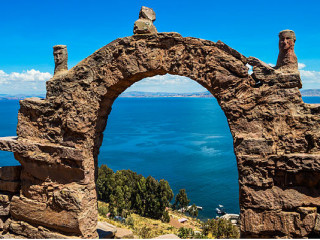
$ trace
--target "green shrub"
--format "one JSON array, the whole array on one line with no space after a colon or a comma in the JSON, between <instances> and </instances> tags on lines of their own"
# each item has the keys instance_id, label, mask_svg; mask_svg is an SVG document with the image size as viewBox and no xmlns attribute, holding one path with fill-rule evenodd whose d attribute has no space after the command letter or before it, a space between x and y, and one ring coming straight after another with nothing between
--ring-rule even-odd
<instances>
[{"instance_id":1,"label":"green shrub","mask_svg":"<svg viewBox=\"0 0 320 240\"><path fill-rule=\"evenodd\" d=\"M126 224L127 225L133 227L134 225L134 221L133 217L129 216L130 217L127 217L125 222Z\"/></svg>"},{"instance_id":2,"label":"green shrub","mask_svg":"<svg viewBox=\"0 0 320 240\"><path fill-rule=\"evenodd\" d=\"M215 219L207 220L207 221L203 223L202 227L203 231L202 234L210 238L231 238L235 239L240 237L240 235L238 227L233 225L232 224L229 220L227 220L219 218L220 219Z\"/></svg>"},{"instance_id":3,"label":"green shrub","mask_svg":"<svg viewBox=\"0 0 320 240\"><path fill-rule=\"evenodd\" d=\"M165 223L169 223L170 221L170 216L168 212L169 211L165 211L161 219L161 221Z\"/></svg>"},{"instance_id":4,"label":"green shrub","mask_svg":"<svg viewBox=\"0 0 320 240\"><path fill-rule=\"evenodd\" d=\"M152 238L151 228L144 226L142 228L138 230L138 234L141 238L145 239L149 239Z\"/></svg>"},{"instance_id":5,"label":"green shrub","mask_svg":"<svg viewBox=\"0 0 320 240\"><path fill-rule=\"evenodd\" d=\"M106 217L108 212L108 207L106 206L98 206L98 212L100 216Z\"/></svg>"}]
</instances>

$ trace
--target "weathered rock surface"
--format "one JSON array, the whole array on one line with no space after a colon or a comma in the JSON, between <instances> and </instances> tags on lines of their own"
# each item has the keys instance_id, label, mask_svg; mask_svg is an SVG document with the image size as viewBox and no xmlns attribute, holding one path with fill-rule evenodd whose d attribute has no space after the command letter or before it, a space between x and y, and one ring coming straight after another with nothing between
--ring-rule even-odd
<instances>
[{"instance_id":1,"label":"weathered rock surface","mask_svg":"<svg viewBox=\"0 0 320 240\"><path fill-rule=\"evenodd\" d=\"M300 92L301 80L298 72L272 68L256 58L247 58L222 42L215 43L210 41L182 36L176 33L157 33L153 34L139 34L129 37L118 39L100 49L68 71L56 75L47 82L47 99L32 98L21 101L18 117L17 138L0 139L0 149L14 152L14 156L21 164L21 190L10 202L11 221L5 223L4 227L11 234L28 237L49 237L53 234L86 238L97 238L97 198L95 186L98 153L103 139L103 134L112 105L116 98L130 86L144 78L167 73L191 78L209 90L217 99L227 118L234 142L234 149L237 159L239 174L241 221L241 236L273 238L278 237L306 237L319 235L320 183L320 106L303 103ZM249 76L247 64L253 64L253 74Z\"/></svg>"},{"instance_id":2,"label":"weathered rock surface","mask_svg":"<svg viewBox=\"0 0 320 240\"><path fill-rule=\"evenodd\" d=\"M5 193L0 193L0 217L8 217L10 213L9 214L10 210L10 204L12 196L11 194Z\"/></svg>"},{"instance_id":3,"label":"weathered rock surface","mask_svg":"<svg viewBox=\"0 0 320 240\"><path fill-rule=\"evenodd\" d=\"M162 235L155 238L153 239L180 239L177 235L173 234L164 234L166 235Z\"/></svg>"},{"instance_id":4,"label":"weathered rock surface","mask_svg":"<svg viewBox=\"0 0 320 240\"><path fill-rule=\"evenodd\" d=\"M11 238L16 235L20 238L24 238L41 239L45 238L54 239L67 239L69 238L74 239L78 237L70 235L68 236L64 234L60 234L59 232L55 232L44 227L36 225L32 225L27 223L23 221L18 221L10 220L8 223L7 230L10 234L10 232L14 232L15 235L8 235L4 235L5 238Z\"/></svg>"},{"instance_id":5,"label":"weathered rock surface","mask_svg":"<svg viewBox=\"0 0 320 240\"><path fill-rule=\"evenodd\" d=\"M132 231L128 229L121 228L117 228L117 230L115 234L115 238L118 239L130 239L134 238L134 235Z\"/></svg>"}]
</instances>

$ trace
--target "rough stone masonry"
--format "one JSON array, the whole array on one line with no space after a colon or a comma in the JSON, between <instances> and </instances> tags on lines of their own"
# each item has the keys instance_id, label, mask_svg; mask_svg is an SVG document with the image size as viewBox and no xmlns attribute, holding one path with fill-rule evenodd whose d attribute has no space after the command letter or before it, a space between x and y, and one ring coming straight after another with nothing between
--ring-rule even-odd
<instances>
[{"instance_id":1,"label":"rough stone masonry","mask_svg":"<svg viewBox=\"0 0 320 240\"><path fill-rule=\"evenodd\" d=\"M32 238L63 238L70 237L97 238L97 198L95 182L98 165L97 161L105 127L114 101L121 93L134 83L144 78L167 73L191 78L210 91L216 99L227 117L233 140L239 174L241 221L241 237L280 238L290 237L299 238L318 236L320 229L319 215L320 199L320 156L319 152L320 138L320 105L311 105L303 102L300 94L301 82L298 70L294 66L282 71L280 66L273 68L255 58L247 58L220 41L215 42L189 37L183 37L177 33L138 34L116 40L98 50L70 70L61 71L47 82L47 94L45 99L31 98L20 101L20 108L18 116L17 138L1 138L0 149L14 152L14 156L21 163L20 190L15 196L6 197L4 211L9 214L4 224L4 235ZM247 63L253 64L253 74L249 75Z\"/></svg>"}]
</instances>

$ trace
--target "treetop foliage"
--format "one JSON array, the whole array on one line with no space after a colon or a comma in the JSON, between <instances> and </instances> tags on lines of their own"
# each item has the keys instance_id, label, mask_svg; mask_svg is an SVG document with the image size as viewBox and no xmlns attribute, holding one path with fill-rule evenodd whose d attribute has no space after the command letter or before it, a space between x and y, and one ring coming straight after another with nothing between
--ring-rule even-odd
<instances>
[{"instance_id":1,"label":"treetop foliage","mask_svg":"<svg viewBox=\"0 0 320 240\"><path fill-rule=\"evenodd\" d=\"M97 183L98 199L107 203L109 203L109 210L112 216L116 216L117 215L125 217L130 212L134 212L142 216L158 219L163 219L168 220L167 214L165 214L166 210L173 198L173 192L167 181L163 180L158 181L150 176L146 178L130 170L122 170L114 172L104 164L99 169Z\"/></svg>"}]
</instances>

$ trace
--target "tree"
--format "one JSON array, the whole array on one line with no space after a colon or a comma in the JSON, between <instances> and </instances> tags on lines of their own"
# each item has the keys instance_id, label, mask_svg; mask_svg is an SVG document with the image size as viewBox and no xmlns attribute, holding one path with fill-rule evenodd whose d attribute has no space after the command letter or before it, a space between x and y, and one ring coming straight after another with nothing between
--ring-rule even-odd
<instances>
[{"instance_id":1,"label":"tree","mask_svg":"<svg viewBox=\"0 0 320 240\"><path fill-rule=\"evenodd\" d=\"M174 206L175 209L182 209L183 212L186 211L187 208L190 201L187 197L186 190L184 189L180 189L178 194L176 196Z\"/></svg>"},{"instance_id":2,"label":"tree","mask_svg":"<svg viewBox=\"0 0 320 240\"><path fill-rule=\"evenodd\" d=\"M187 228L181 227L180 229L179 227L178 233L178 237L182 239L192 239L194 236L194 232L192 228Z\"/></svg>"},{"instance_id":3,"label":"tree","mask_svg":"<svg viewBox=\"0 0 320 240\"><path fill-rule=\"evenodd\" d=\"M170 221L170 216L168 212L169 211L165 211L163 214L162 219L161 217L161 221L165 223L169 223Z\"/></svg>"},{"instance_id":4,"label":"tree","mask_svg":"<svg viewBox=\"0 0 320 240\"><path fill-rule=\"evenodd\" d=\"M210 219L203 223L202 226L203 231L202 233L210 238L231 238L236 239L240 237L239 231L238 227L234 226L230 221L225 219L220 218L218 219Z\"/></svg>"},{"instance_id":5,"label":"tree","mask_svg":"<svg viewBox=\"0 0 320 240\"><path fill-rule=\"evenodd\" d=\"M192 217L197 217L198 215L198 209L196 205L194 203L188 210L189 215Z\"/></svg>"},{"instance_id":6,"label":"tree","mask_svg":"<svg viewBox=\"0 0 320 240\"><path fill-rule=\"evenodd\" d=\"M97 183L98 199L103 201L105 202L109 202L110 200L110 196L113 190L114 184L114 173L111 169L106 166L108 165L101 165L101 166L98 171L98 176Z\"/></svg>"},{"instance_id":7,"label":"tree","mask_svg":"<svg viewBox=\"0 0 320 240\"><path fill-rule=\"evenodd\" d=\"M146 178L130 170L120 170L115 173L105 165L102 165L98 172L97 187L99 200L109 203L109 210L112 216L117 215L125 216L130 212L135 212L140 215L157 219L168 219L166 208L168 207L174 196L169 184L167 181L163 180L158 181L150 176Z\"/></svg>"}]
</instances>

